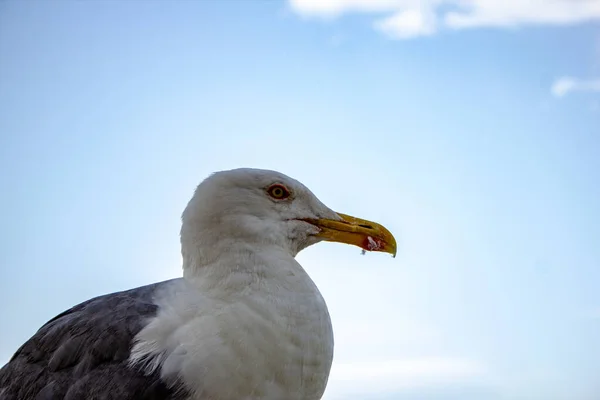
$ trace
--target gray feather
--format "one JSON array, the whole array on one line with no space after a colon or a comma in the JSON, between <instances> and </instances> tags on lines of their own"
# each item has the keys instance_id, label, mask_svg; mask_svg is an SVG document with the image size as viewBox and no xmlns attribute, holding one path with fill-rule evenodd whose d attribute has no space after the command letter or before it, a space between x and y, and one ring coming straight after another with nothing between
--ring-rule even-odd
<instances>
[{"instance_id":1,"label":"gray feather","mask_svg":"<svg viewBox=\"0 0 600 400\"><path fill-rule=\"evenodd\" d=\"M127 364L134 337L157 312L158 308L153 301L155 291L173 281L166 281L155 284L97 297L82 303L62 313L46 323L25 343L20 347L9 362L0 371L0 400L44 400L59 399L72 400L115 399L175 400L187 398L179 382L165 384L156 373L148 376Z\"/></svg>"}]
</instances>

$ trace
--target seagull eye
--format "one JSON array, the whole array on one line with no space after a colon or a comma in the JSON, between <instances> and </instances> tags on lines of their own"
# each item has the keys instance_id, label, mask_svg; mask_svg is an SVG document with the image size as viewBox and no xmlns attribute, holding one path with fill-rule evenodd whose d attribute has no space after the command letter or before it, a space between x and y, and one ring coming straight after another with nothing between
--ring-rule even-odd
<instances>
[{"instance_id":1,"label":"seagull eye","mask_svg":"<svg viewBox=\"0 0 600 400\"><path fill-rule=\"evenodd\" d=\"M285 199L289 197L290 193L286 187L282 185L278 184L274 185L272 185L267 191L268 194L273 198L279 200Z\"/></svg>"}]
</instances>

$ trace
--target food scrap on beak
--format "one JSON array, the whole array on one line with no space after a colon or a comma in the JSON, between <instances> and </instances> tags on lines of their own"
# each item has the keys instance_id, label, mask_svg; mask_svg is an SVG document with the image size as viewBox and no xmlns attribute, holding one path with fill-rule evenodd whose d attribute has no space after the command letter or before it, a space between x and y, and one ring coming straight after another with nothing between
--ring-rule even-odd
<instances>
[{"instance_id":1,"label":"food scrap on beak","mask_svg":"<svg viewBox=\"0 0 600 400\"><path fill-rule=\"evenodd\" d=\"M320 232L316 236L320 237L327 241L344 243L357 246L366 251L386 252L391 254L395 257L397 249L396 240L389 230L383 226L377 223L343 214L338 213L342 220L322 219L307 219L306 221L320 228Z\"/></svg>"}]
</instances>

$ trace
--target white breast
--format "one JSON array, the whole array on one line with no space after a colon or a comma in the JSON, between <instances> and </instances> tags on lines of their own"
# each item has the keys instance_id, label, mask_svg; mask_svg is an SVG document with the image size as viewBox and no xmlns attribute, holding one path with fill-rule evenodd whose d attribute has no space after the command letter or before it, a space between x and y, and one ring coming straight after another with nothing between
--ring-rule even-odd
<instances>
[{"instance_id":1,"label":"white breast","mask_svg":"<svg viewBox=\"0 0 600 400\"><path fill-rule=\"evenodd\" d=\"M132 351L131 362L145 362L147 370L160 369L162 377L167 380L178 377L192 394L191 400L224 399L271 400L319 400L325 390L333 355L333 337L330 319L325 302L313 282L298 264L299 269L279 269L280 277L263 277L233 293L205 286L200 291L197 282L192 283L183 279L176 282L156 299L160 312L136 337L137 343Z\"/></svg>"}]
</instances>

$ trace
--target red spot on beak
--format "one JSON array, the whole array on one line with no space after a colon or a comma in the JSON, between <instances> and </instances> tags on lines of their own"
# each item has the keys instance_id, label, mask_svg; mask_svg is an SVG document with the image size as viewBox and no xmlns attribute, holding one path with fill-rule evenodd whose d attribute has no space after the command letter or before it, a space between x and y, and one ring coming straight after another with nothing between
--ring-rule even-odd
<instances>
[{"instance_id":1,"label":"red spot on beak","mask_svg":"<svg viewBox=\"0 0 600 400\"><path fill-rule=\"evenodd\" d=\"M371 236L367 236L363 242L361 247L365 250L370 251L375 251L380 249L384 247L385 243L381 240L380 239L372 238Z\"/></svg>"}]
</instances>

